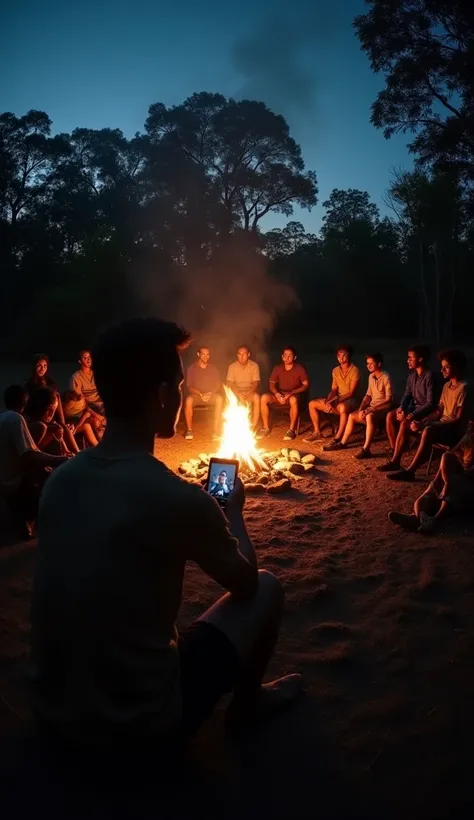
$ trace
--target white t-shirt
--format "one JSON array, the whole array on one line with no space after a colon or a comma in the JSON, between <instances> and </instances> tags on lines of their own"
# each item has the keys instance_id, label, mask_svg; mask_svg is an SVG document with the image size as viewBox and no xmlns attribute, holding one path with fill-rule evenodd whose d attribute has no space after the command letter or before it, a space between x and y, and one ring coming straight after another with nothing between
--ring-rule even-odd
<instances>
[{"instance_id":1,"label":"white t-shirt","mask_svg":"<svg viewBox=\"0 0 474 820\"><path fill-rule=\"evenodd\" d=\"M0 489L6 494L14 492L18 489L24 474L24 470L21 457L30 450L38 449L31 436L25 420L21 414L11 410L6 410L0 413Z\"/></svg>"},{"instance_id":2,"label":"white t-shirt","mask_svg":"<svg viewBox=\"0 0 474 820\"><path fill-rule=\"evenodd\" d=\"M380 405L383 404L392 399L393 393L392 385L390 376L386 371L382 371L378 379L373 372L369 375L367 395L371 397L371 401L369 406L371 409L376 408Z\"/></svg>"},{"instance_id":3,"label":"white t-shirt","mask_svg":"<svg viewBox=\"0 0 474 820\"><path fill-rule=\"evenodd\" d=\"M55 471L45 486L40 503L37 564L33 595L31 673L34 711L68 736L96 742L121 732L139 734L149 732L165 737L179 729L181 711L176 623L182 595L185 561L193 560L211 577L223 586L243 560L220 507L204 490L179 478L151 455L102 456L100 447L84 451Z\"/></svg>"}]
</instances>

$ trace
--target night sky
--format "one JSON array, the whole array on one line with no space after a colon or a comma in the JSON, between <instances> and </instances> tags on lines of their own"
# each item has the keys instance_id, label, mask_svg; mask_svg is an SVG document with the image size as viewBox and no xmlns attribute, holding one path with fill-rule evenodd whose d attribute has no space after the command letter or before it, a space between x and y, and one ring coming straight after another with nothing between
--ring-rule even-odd
<instances>
[{"instance_id":1,"label":"night sky","mask_svg":"<svg viewBox=\"0 0 474 820\"><path fill-rule=\"evenodd\" d=\"M363 0L330 0L326 6L316 0L273 1L257 0L99 0L21 0L3 11L0 23L0 109L20 115L32 108L46 111L52 119L55 132L70 131L79 126L92 128L119 127L128 137L142 129L150 103L178 104L195 91L217 91L227 96L258 98L288 119L294 138L301 144L306 166L317 171L320 203L311 213L295 211L308 230L318 230L322 214L321 204L333 188L358 188L368 190L379 206L393 167L407 167L411 162L405 146L409 135L387 141L370 123L370 106L384 80L373 75L351 27L354 16L364 10ZM286 217L272 216L266 223L266 228L286 224Z\"/></svg>"}]
</instances>

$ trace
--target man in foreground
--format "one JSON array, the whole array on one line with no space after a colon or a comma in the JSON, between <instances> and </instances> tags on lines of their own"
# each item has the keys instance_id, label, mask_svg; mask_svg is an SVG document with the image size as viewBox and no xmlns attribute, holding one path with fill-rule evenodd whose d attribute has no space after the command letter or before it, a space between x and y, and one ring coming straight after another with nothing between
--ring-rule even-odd
<instances>
[{"instance_id":1,"label":"man in foreground","mask_svg":"<svg viewBox=\"0 0 474 820\"><path fill-rule=\"evenodd\" d=\"M332 372L331 390L326 398L312 399L309 404L310 417L313 424L313 432L302 441L312 444L321 439L320 414L323 413L333 415L339 415L339 423L334 442L339 443L343 436L350 413L356 410L359 398L358 393L360 382L360 371L352 362L353 349L348 345L339 347L336 353L338 365Z\"/></svg>"},{"instance_id":2,"label":"man in foreground","mask_svg":"<svg viewBox=\"0 0 474 820\"><path fill-rule=\"evenodd\" d=\"M465 514L472 513L474 509L474 422L471 418L465 435L452 451L443 453L438 471L434 479L422 495L415 500L413 514L409 515L397 512L389 512L389 519L395 525L411 531L417 531L424 534L430 534L436 531L443 520L448 517Z\"/></svg>"},{"instance_id":3,"label":"man in foreground","mask_svg":"<svg viewBox=\"0 0 474 820\"><path fill-rule=\"evenodd\" d=\"M214 410L214 418L213 441L218 440L220 429L223 405L223 397L220 392L221 384L218 368L210 362L210 349L202 346L197 352L197 361L190 365L187 370L186 379L187 394L184 409L186 427L185 440L193 440L192 426L194 406L212 406Z\"/></svg>"},{"instance_id":4,"label":"man in foreground","mask_svg":"<svg viewBox=\"0 0 474 820\"><path fill-rule=\"evenodd\" d=\"M28 397L26 390L18 385L11 385L4 393L5 411L0 413L0 491L6 502L11 518L21 537L31 537L36 519L40 493L51 469L64 463L67 457L48 454L39 450L32 438L23 414Z\"/></svg>"},{"instance_id":5,"label":"man in foreground","mask_svg":"<svg viewBox=\"0 0 474 820\"><path fill-rule=\"evenodd\" d=\"M454 350L447 350L437 355L441 362L441 370L443 377L447 380L443 388L438 407L433 413L420 420L411 420L410 429L413 433L421 433L421 439L417 450L408 467L397 471L387 473L387 478L398 481L413 481L417 470L428 460L434 443L439 443L451 447L459 440L465 431L466 425L463 421L467 394L467 385L464 379L466 368L466 357L462 351Z\"/></svg>"},{"instance_id":6,"label":"man in foreground","mask_svg":"<svg viewBox=\"0 0 474 820\"><path fill-rule=\"evenodd\" d=\"M90 420L93 424L96 435L102 435L105 424L104 408L103 403L96 385L94 371L92 368L92 356L90 350L82 350L79 354L79 359L80 369L75 372L71 379L71 389L76 394L84 398L90 414Z\"/></svg>"},{"instance_id":7,"label":"man in foreground","mask_svg":"<svg viewBox=\"0 0 474 820\"><path fill-rule=\"evenodd\" d=\"M101 749L134 756L146 746L150 754L170 754L209 717L222 695L233 692L227 719L240 723L271 712L294 698L300 690L300 675L292 675L262 686L262 680L278 634L283 604L282 586L272 573L258 570L256 555L243 519L244 491L240 481L229 498L225 517L217 502L200 487L182 480L153 455L155 436L166 439L173 437L182 402L183 373L179 350L188 343L188 334L171 323L150 318L129 321L104 333L94 349L95 374L109 424L98 447L84 451L52 477L41 500L37 570L33 591L31 674L34 712L40 727L47 735L68 741L74 748ZM176 631L176 621L182 597L184 567L189 559L228 591L180 636ZM123 392L123 371L128 372L128 390Z\"/></svg>"},{"instance_id":8,"label":"man in foreground","mask_svg":"<svg viewBox=\"0 0 474 820\"><path fill-rule=\"evenodd\" d=\"M244 345L238 348L237 353L237 360L229 365L226 382L228 387L232 390L241 403L249 405L251 409L251 418L253 430L257 430L260 414L260 397L258 392L260 381L260 376L259 365L250 358L250 350L248 346Z\"/></svg>"},{"instance_id":9,"label":"man in foreground","mask_svg":"<svg viewBox=\"0 0 474 820\"><path fill-rule=\"evenodd\" d=\"M359 410L352 412L349 417L341 442L335 441L322 448L326 451L331 451L345 449L357 423L362 424L366 427L365 441L363 447L354 457L360 461L371 457L371 445L378 426L383 422L392 405L393 390L390 375L382 369L383 363L383 357L381 353L375 353L367 356L366 361L369 376L367 392L362 401Z\"/></svg>"},{"instance_id":10,"label":"man in foreground","mask_svg":"<svg viewBox=\"0 0 474 820\"><path fill-rule=\"evenodd\" d=\"M295 349L291 347L285 347L281 353L282 364L277 365L273 368L269 382L270 392L263 395L261 399L262 430L258 436L259 440L266 437L270 434L270 407L287 407L289 411L289 428L284 437L285 441L294 440L296 436L296 430L300 413L301 398L307 391L309 387L309 379L306 369L300 364L296 362L297 355Z\"/></svg>"},{"instance_id":11,"label":"man in foreground","mask_svg":"<svg viewBox=\"0 0 474 820\"><path fill-rule=\"evenodd\" d=\"M402 398L399 408L390 411L387 416L386 423L387 434L392 452L390 460L376 469L382 472L391 472L399 470L402 456L408 445L411 429L411 423L421 421L432 412L435 406L435 389L433 373L428 369L429 349L423 346L414 346L408 351L407 362L409 371L405 392Z\"/></svg>"}]
</instances>

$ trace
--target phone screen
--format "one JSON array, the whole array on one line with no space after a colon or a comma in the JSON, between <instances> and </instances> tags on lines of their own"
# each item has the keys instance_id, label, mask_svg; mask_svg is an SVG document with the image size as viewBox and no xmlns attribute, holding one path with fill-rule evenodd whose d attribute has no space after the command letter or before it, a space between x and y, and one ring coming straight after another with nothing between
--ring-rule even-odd
<instances>
[{"instance_id":1,"label":"phone screen","mask_svg":"<svg viewBox=\"0 0 474 820\"><path fill-rule=\"evenodd\" d=\"M228 498L234 487L238 472L238 460L212 458L210 461L206 488L210 495L214 497L223 506L225 506Z\"/></svg>"}]
</instances>

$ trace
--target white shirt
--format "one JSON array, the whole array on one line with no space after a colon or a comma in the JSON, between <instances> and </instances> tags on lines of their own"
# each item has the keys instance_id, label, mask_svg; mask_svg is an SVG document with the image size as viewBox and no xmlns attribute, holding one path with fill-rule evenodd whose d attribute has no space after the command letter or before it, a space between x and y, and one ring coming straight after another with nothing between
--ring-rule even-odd
<instances>
[{"instance_id":1,"label":"white shirt","mask_svg":"<svg viewBox=\"0 0 474 820\"><path fill-rule=\"evenodd\" d=\"M236 386L237 390L244 392L250 389L253 383L260 381L260 376L259 365L250 358L245 366L236 361L229 365L227 376L227 382Z\"/></svg>"},{"instance_id":2,"label":"white shirt","mask_svg":"<svg viewBox=\"0 0 474 820\"><path fill-rule=\"evenodd\" d=\"M0 413L0 490L6 494L14 492L18 489L24 474L24 470L21 457L30 450L38 450L30 434L25 420L22 415L12 410L6 410Z\"/></svg>"}]
</instances>

